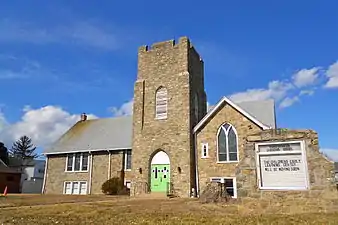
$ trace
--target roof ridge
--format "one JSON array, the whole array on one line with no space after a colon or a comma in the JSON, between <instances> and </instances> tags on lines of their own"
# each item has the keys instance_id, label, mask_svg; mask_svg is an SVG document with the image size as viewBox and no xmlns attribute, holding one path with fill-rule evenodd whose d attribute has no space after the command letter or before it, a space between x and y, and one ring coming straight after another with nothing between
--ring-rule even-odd
<instances>
[{"instance_id":1,"label":"roof ridge","mask_svg":"<svg viewBox=\"0 0 338 225\"><path fill-rule=\"evenodd\" d=\"M91 119L87 119L86 121L90 121L101 120L106 120L119 119L126 118L130 118L133 116L131 115L123 115L125 116L121 116L107 117L103 117Z\"/></svg>"},{"instance_id":2,"label":"roof ridge","mask_svg":"<svg viewBox=\"0 0 338 225\"><path fill-rule=\"evenodd\" d=\"M223 96L213 108L207 112L207 113L197 124L193 129L194 134L196 132L197 132L200 128L209 118L211 116L221 107L224 102L226 102L237 110L243 115L259 126L264 129L270 129L270 125L265 124L261 121L255 117L250 113L242 108L239 104L232 101L232 100L225 96Z\"/></svg>"}]
</instances>

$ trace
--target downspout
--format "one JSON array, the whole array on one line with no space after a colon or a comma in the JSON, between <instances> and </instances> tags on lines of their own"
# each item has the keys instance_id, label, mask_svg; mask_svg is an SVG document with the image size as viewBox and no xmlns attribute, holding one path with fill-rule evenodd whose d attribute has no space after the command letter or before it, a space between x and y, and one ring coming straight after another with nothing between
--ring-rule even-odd
<instances>
[{"instance_id":1,"label":"downspout","mask_svg":"<svg viewBox=\"0 0 338 225\"><path fill-rule=\"evenodd\" d=\"M44 178L42 190L42 194L46 193L45 192L46 181L47 175L48 160L48 156L46 154L46 161L44 174Z\"/></svg>"},{"instance_id":2,"label":"downspout","mask_svg":"<svg viewBox=\"0 0 338 225\"><path fill-rule=\"evenodd\" d=\"M195 165L196 169L195 167L196 175L196 197L199 197L199 181L198 166L198 158L197 143L197 136L195 131L194 135L195 149Z\"/></svg>"},{"instance_id":3,"label":"downspout","mask_svg":"<svg viewBox=\"0 0 338 225\"><path fill-rule=\"evenodd\" d=\"M111 177L111 153L108 149L108 157L109 155L108 160L109 160L108 163L108 181Z\"/></svg>"},{"instance_id":4,"label":"downspout","mask_svg":"<svg viewBox=\"0 0 338 225\"><path fill-rule=\"evenodd\" d=\"M92 184L91 186L92 180L92 175L93 161L93 156L91 152L89 152L90 156L90 164L89 179L89 185L88 183L89 188L87 189L89 189L89 193L87 194L91 194L91 188Z\"/></svg>"}]
</instances>

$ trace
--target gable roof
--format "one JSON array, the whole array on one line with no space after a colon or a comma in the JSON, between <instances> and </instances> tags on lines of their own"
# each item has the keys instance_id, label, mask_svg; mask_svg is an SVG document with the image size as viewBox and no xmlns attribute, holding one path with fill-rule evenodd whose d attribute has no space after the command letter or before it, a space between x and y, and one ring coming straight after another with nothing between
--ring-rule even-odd
<instances>
[{"instance_id":1,"label":"gable roof","mask_svg":"<svg viewBox=\"0 0 338 225\"><path fill-rule=\"evenodd\" d=\"M44 151L44 154L59 154L73 152L101 151L104 150L131 149L132 141L132 116L122 116L124 117L119 117L87 120L78 122L72 127L51 146Z\"/></svg>"},{"instance_id":2,"label":"gable roof","mask_svg":"<svg viewBox=\"0 0 338 225\"><path fill-rule=\"evenodd\" d=\"M8 166L11 167L20 167L24 166L27 167L34 167L36 164L45 163L45 160L37 159L27 159L21 160L17 158L13 157L9 157L9 161Z\"/></svg>"},{"instance_id":3,"label":"gable roof","mask_svg":"<svg viewBox=\"0 0 338 225\"><path fill-rule=\"evenodd\" d=\"M19 170L16 168L12 168L7 165L0 159L0 173L9 173L13 174L14 173L21 173L20 170Z\"/></svg>"},{"instance_id":4,"label":"gable roof","mask_svg":"<svg viewBox=\"0 0 338 225\"><path fill-rule=\"evenodd\" d=\"M194 128L193 131L194 133L198 131L220 108L226 103L234 108L244 116L250 120L263 129L269 129L276 128L275 115L274 100L258 101L243 102L236 104L226 97L224 96L202 119Z\"/></svg>"},{"instance_id":5,"label":"gable roof","mask_svg":"<svg viewBox=\"0 0 338 225\"><path fill-rule=\"evenodd\" d=\"M4 161L0 159L0 168L2 168L9 167L3 162Z\"/></svg>"},{"instance_id":6,"label":"gable roof","mask_svg":"<svg viewBox=\"0 0 338 225\"><path fill-rule=\"evenodd\" d=\"M262 101L253 101L243 102L237 103L237 105L252 116L265 125L274 129L276 128L276 127L275 104L273 100L266 100Z\"/></svg>"}]
</instances>

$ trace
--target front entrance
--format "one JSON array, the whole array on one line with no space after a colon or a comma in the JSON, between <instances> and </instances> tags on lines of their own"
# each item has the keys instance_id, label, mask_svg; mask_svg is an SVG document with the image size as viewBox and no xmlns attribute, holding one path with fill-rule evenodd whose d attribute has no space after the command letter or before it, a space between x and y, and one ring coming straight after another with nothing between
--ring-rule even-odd
<instances>
[{"instance_id":1,"label":"front entrance","mask_svg":"<svg viewBox=\"0 0 338 225\"><path fill-rule=\"evenodd\" d=\"M170 161L168 155L163 151L159 151L159 152L155 154L151 161L151 168L150 172L151 172L150 176L151 192L167 192L170 182Z\"/></svg>"},{"instance_id":2,"label":"front entrance","mask_svg":"<svg viewBox=\"0 0 338 225\"><path fill-rule=\"evenodd\" d=\"M170 166L169 164L165 165L151 165L151 191L154 192L166 192L169 184L170 170Z\"/></svg>"}]
</instances>

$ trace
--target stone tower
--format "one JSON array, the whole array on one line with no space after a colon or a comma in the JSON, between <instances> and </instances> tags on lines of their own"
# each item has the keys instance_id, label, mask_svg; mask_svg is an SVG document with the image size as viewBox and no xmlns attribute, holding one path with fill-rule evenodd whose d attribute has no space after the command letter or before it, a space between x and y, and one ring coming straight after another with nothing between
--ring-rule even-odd
<instances>
[{"instance_id":1,"label":"stone tower","mask_svg":"<svg viewBox=\"0 0 338 225\"><path fill-rule=\"evenodd\" d=\"M156 43L150 47L146 46L140 47L138 53L138 73L134 88L133 123L132 168L131 174L132 180L131 195L136 195L148 192L170 192L182 197L187 197L191 195L191 191L196 185L196 171L194 147L194 139L192 129L206 113L206 95L204 89L204 65L202 60L187 37L181 37L177 43L173 40Z\"/></svg>"}]
</instances>

